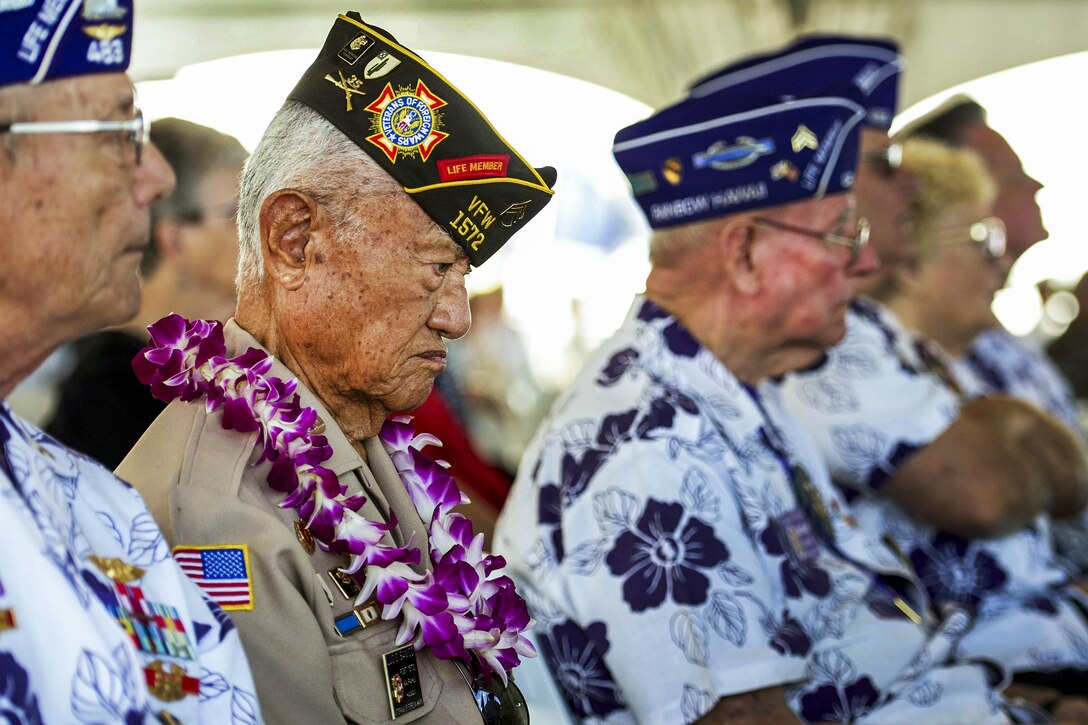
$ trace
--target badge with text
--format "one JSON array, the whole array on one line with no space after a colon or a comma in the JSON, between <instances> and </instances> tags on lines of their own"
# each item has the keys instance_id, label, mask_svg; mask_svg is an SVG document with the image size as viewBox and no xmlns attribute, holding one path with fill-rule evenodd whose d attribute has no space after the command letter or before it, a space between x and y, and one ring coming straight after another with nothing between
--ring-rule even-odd
<instances>
[{"instance_id":1,"label":"badge with text","mask_svg":"<svg viewBox=\"0 0 1088 725\"><path fill-rule=\"evenodd\" d=\"M509 154L482 154L474 156L440 160L436 164L440 179L443 183L447 182L474 179L501 177L506 176L510 158Z\"/></svg>"},{"instance_id":2,"label":"badge with text","mask_svg":"<svg viewBox=\"0 0 1088 725\"><path fill-rule=\"evenodd\" d=\"M446 105L445 101L430 91L422 80L418 80L415 89L408 87L399 87L395 90L389 82L377 99L365 108L374 114L371 124L373 134L365 139L381 149L394 164L402 156L420 156L421 160L426 161L436 146L449 136L441 130L443 124L441 114L435 112Z\"/></svg>"},{"instance_id":3,"label":"badge with text","mask_svg":"<svg viewBox=\"0 0 1088 725\"><path fill-rule=\"evenodd\" d=\"M337 55L342 60L350 65L354 65L371 46L376 42L364 33L359 33L341 49Z\"/></svg>"},{"instance_id":4,"label":"badge with text","mask_svg":"<svg viewBox=\"0 0 1088 725\"><path fill-rule=\"evenodd\" d=\"M800 560L805 563L812 563L819 557L819 545L809 523L806 513L801 509L795 509L779 517L778 522L783 536Z\"/></svg>"},{"instance_id":5,"label":"badge with text","mask_svg":"<svg viewBox=\"0 0 1088 725\"><path fill-rule=\"evenodd\" d=\"M392 718L394 719L411 711L423 706L424 702L417 664L416 652L411 644L382 655L384 671Z\"/></svg>"}]
</instances>

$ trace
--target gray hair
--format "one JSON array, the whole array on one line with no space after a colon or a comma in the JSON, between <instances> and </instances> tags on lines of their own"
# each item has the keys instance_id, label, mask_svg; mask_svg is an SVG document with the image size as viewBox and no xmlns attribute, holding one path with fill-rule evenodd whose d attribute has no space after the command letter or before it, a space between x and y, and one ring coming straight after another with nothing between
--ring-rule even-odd
<instances>
[{"instance_id":1,"label":"gray hair","mask_svg":"<svg viewBox=\"0 0 1088 725\"><path fill-rule=\"evenodd\" d=\"M264 201L276 191L290 188L307 194L328 209L341 230L351 236L358 236L364 227L367 210L381 203L378 196L403 192L403 188L355 143L323 117L301 102L288 100L276 114L245 165L241 182L238 217L239 249L239 267L236 281L239 293L260 283L264 277L260 233L260 212Z\"/></svg>"},{"instance_id":2,"label":"gray hair","mask_svg":"<svg viewBox=\"0 0 1088 725\"><path fill-rule=\"evenodd\" d=\"M654 230L649 241L649 256L651 264L659 266L668 266L684 253L715 237L724 222L720 217Z\"/></svg>"}]
</instances>

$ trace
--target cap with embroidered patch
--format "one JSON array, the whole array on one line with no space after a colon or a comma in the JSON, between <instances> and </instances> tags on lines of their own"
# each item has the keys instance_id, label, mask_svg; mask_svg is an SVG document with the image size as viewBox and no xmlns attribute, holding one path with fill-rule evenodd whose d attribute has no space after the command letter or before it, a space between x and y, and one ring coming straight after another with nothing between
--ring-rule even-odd
<instances>
[{"instance_id":1,"label":"cap with embroidered patch","mask_svg":"<svg viewBox=\"0 0 1088 725\"><path fill-rule=\"evenodd\" d=\"M884 130L889 129L896 112L899 80L903 67L898 45L891 39L837 35L815 35L803 37L781 50L744 59L701 78L692 85L688 93L695 97L704 97L718 92L747 93L787 98L797 95L812 95L814 91L849 84L855 87L867 112L866 124Z\"/></svg>"},{"instance_id":2,"label":"cap with embroidered patch","mask_svg":"<svg viewBox=\"0 0 1088 725\"><path fill-rule=\"evenodd\" d=\"M24 83L33 84L69 77L100 73L123 72L129 65L132 40L133 0L0 0L0 86Z\"/></svg>"},{"instance_id":3,"label":"cap with embroidered patch","mask_svg":"<svg viewBox=\"0 0 1088 725\"><path fill-rule=\"evenodd\" d=\"M389 173L430 217L462 247L473 265L481 265L551 200L556 173L552 167L534 168L511 147L469 99L414 52L399 44L387 31L365 24L357 12L339 15L319 54L288 97L306 104L335 125Z\"/></svg>"},{"instance_id":4,"label":"cap with embroidered patch","mask_svg":"<svg viewBox=\"0 0 1088 725\"><path fill-rule=\"evenodd\" d=\"M660 228L847 191L853 187L859 152L859 130L866 112L850 86L836 93L784 100L723 91L703 97L689 96L616 134L613 153L651 227Z\"/></svg>"}]
</instances>

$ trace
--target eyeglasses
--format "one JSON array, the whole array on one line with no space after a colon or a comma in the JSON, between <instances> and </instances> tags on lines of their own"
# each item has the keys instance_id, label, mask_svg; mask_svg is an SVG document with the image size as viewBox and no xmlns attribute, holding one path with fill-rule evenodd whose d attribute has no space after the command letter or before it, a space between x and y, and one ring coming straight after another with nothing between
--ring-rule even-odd
<instances>
[{"instance_id":1,"label":"eyeglasses","mask_svg":"<svg viewBox=\"0 0 1088 725\"><path fill-rule=\"evenodd\" d=\"M881 175L885 177L890 177L902 166L903 154L902 144L892 143L881 149L862 152L861 161L870 165Z\"/></svg>"},{"instance_id":2,"label":"eyeglasses","mask_svg":"<svg viewBox=\"0 0 1088 725\"><path fill-rule=\"evenodd\" d=\"M865 217L857 217L857 234L852 237L830 232L820 232L762 217L754 217L753 222L757 224L817 239L829 244L833 244L847 247L849 251L847 267L854 265L860 255L863 248L867 245L870 234L870 223Z\"/></svg>"},{"instance_id":3,"label":"eyeglasses","mask_svg":"<svg viewBox=\"0 0 1088 725\"><path fill-rule=\"evenodd\" d=\"M530 719L527 705L523 695L512 679L508 680L508 684L503 686L501 680L494 676L478 675L471 679L463 663L454 661L472 692L482 718L483 725L529 725Z\"/></svg>"},{"instance_id":4,"label":"eyeglasses","mask_svg":"<svg viewBox=\"0 0 1088 725\"><path fill-rule=\"evenodd\" d=\"M984 256L987 260L994 261L1002 257L1006 249L1006 230L1003 222L998 217L987 217L971 224L968 230L968 240L958 240L943 242L939 246L956 246L962 244L978 245ZM962 227L940 231L939 234L943 237L962 234Z\"/></svg>"},{"instance_id":5,"label":"eyeglasses","mask_svg":"<svg viewBox=\"0 0 1088 725\"><path fill-rule=\"evenodd\" d=\"M136 106L133 118L128 120L75 120L19 122L0 124L0 133L29 135L46 134L123 132L127 134L126 140L134 145L136 165L140 165L143 147L149 143L150 125L146 120L141 109Z\"/></svg>"}]
</instances>

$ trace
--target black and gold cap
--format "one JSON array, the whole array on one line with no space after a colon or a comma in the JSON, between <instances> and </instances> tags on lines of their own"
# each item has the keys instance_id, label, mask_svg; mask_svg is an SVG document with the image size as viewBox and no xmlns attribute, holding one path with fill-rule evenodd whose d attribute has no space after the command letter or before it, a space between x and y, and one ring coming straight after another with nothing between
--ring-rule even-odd
<instances>
[{"instance_id":1,"label":"black and gold cap","mask_svg":"<svg viewBox=\"0 0 1088 725\"><path fill-rule=\"evenodd\" d=\"M318 56L288 97L302 102L331 122L383 167L439 226L447 230L475 266L482 264L551 200L556 173L552 167L534 168L514 150L469 99L414 52L401 45L386 31L363 23L357 11L339 15Z\"/></svg>"}]
</instances>

